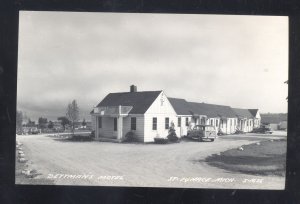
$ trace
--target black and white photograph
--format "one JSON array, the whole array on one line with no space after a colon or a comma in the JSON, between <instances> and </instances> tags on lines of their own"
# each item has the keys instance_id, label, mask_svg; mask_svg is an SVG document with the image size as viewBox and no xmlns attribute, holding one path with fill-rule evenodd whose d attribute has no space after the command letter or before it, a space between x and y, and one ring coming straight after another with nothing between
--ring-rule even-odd
<instances>
[{"instance_id":1,"label":"black and white photograph","mask_svg":"<svg viewBox=\"0 0 300 204\"><path fill-rule=\"evenodd\" d=\"M39 11L19 11L16 127L15 183L19 185L113 186L136 187L283 190L286 182L286 171L288 95L289 17L283 16L140 13Z\"/></svg>"}]
</instances>

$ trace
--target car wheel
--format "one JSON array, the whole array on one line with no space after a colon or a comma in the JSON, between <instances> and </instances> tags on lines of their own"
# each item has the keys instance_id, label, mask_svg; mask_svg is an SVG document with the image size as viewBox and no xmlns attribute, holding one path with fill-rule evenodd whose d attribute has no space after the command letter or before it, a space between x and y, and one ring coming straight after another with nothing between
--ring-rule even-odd
<instances>
[{"instance_id":1,"label":"car wheel","mask_svg":"<svg viewBox=\"0 0 300 204\"><path fill-rule=\"evenodd\" d=\"M215 140L213 139L209 140L212 142Z\"/></svg>"}]
</instances>

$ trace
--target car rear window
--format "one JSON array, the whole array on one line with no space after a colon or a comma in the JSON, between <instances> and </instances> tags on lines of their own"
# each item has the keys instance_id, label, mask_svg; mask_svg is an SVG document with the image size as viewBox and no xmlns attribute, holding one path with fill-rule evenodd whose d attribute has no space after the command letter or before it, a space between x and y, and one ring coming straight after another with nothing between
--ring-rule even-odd
<instances>
[{"instance_id":1,"label":"car rear window","mask_svg":"<svg viewBox=\"0 0 300 204\"><path fill-rule=\"evenodd\" d=\"M206 131L213 131L214 129L214 127L206 127Z\"/></svg>"}]
</instances>

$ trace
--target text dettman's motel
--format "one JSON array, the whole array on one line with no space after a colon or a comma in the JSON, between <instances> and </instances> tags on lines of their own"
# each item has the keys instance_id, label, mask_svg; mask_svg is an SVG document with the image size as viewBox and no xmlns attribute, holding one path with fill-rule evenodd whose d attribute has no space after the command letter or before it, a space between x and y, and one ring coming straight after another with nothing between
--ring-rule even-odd
<instances>
[{"instance_id":1,"label":"text dettman's motel","mask_svg":"<svg viewBox=\"0 0 300 204\"><path fill-rule=\"evenodd\" d=\"M96 140L107 139L112 140L121 141L128 132L134 132L140 142L153 142L155 137L159 137L163 138L167 137L170 124L174 123L177 135L181 137L187 134L187 130L195 125L202 124L215 126L217 130L227 134L231 134L238 130L249 132L260 126L260 122L261 118L258 109L248 109L232 108L228 106L209 104L203 103L189 102L184 99L166 97L164 91L144 91L138 92L136 86L132 85L129 92L114 93L110 93L93 109L91 113Z\"/></svg>"}]
</instances>

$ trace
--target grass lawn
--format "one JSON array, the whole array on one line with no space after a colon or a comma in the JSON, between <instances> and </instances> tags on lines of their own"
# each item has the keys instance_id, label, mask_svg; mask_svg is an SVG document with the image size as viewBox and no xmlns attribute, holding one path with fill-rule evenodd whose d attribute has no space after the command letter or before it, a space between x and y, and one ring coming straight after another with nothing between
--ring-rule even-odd
<instances>
[{"instance_id":1,"label":"grass lawn","mask_svg":"<svg viewBox=\"0 0 300 204\"><path fill-rule=\"evenodd\" d=\"M233 149L222 152L219 154L214 154L206 158L205 161L209 164L216 167L235 172L239 172L258 175L272 175L285 176L286 154L286 139L281 139L277 140L271 140L263 141L258 144L256 143L248 145L243 145L243 151L237 149Z\"/></svg>"}]
</instances>

